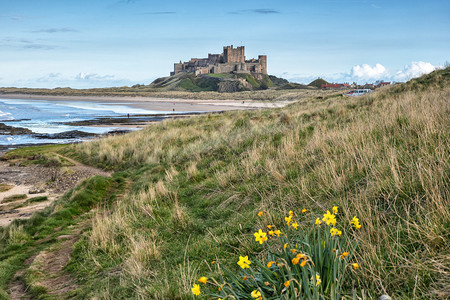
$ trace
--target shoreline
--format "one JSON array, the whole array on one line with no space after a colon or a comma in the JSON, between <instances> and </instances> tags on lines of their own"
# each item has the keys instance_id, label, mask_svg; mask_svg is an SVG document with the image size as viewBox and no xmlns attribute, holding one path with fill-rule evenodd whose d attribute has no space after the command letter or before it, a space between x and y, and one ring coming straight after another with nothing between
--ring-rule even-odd
<instances>
[{"instance_id":1,"label":"shoreline","mask_svg":"<svg viewBox=\"0 0 450 300\"><path fill-rule=\"evenodd\" d=\"M147 97L127 97L105 96L64 96L16 94L0 94L0 102L2 99L39 100L43 100L55 103L74 102L87 102L96 103L104 105L121 105L127 107L149 110L148 114L130 114L128 118L126 114L118 117L110 117L99 115L92 120L88 120L66 123L66 125L97 127L115 127L119 132L120 130L131 132L159 122L165 119L189 118L210 113L219 114L229 111L246 110L253 110L283 107L296 101L229 100L206 100L184 99L175 99ZM11 145L0 145L0 152L23 147L50 144L59 144L59 142L51 143L46 142L41 143L37 142ZM100 134L96 138L100 138L109 134ZM110 134L116 134L112 131Z\"/></svg>"},{"instance_id":2,"label":"shoreline","mask_svg":"<svg viewBox=\"0 0 450 300\"><path fill-rule=\"evenodd\" d=\"M153 111L170 112L218 112L234 110L262 109L269 108L280 108L292 103L296 102L296 100L290 101L286 100L280 101L243 100L203 100L191 99L169 98L145 97L115 96L65 96L18 94L0 94L0 99L42 100L54 102L65 102L69 101L76 102L95 102L110 105L124 105L129 107L149 110Z\"/></svg>"}]
</instances>

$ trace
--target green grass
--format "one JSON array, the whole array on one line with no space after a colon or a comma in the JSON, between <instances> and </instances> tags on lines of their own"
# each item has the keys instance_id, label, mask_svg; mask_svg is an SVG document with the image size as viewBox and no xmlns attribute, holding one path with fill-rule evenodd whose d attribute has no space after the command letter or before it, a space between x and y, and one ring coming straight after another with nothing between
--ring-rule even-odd
<instances>
[{"instance_id":1,"label":"green grass","mask_svg":"<svg viewBox=\"0 0 450 300\"><path fill-rule=\"evenodd\" d=\"M14 187L12 185L4 184L0 184L0 192L5 192L11 189L12 188Z\"/></svg>"},{"instance_id":2,"label":"green grass","mask_svg":"<svg viewBox=\"0 0 450 300\"><path fill-rule=\"evenodd\" d=\"M47 201L48 199L48 197L46 196L37 196L39 197L34 197L30 198L27 200L27 204L29 204L39 202Z\"/></svg>"},{"instance_id":3,"label":"green grass","mask_svg":"<svg viewBox=\"0 0 450 300\"><path fill-rule=\"evenodd\" d=\"M84 220L88 217L87 213L97 205L102 205L106 207L124 188L123 175L117 174L112 178L106 178L98 176L87 180L80 184L80 186L69 192L53 206L45 209L44 211L34 214L30 220L15 220L12 224L5 228L0 227L0 299L7 299L7 286L13 275L19 270L24 267L24 261L33 254L50 247L57 242L56 238L60 235L70 233L70 226L76 225ZM39 197L33 200L40 201L44 200ZM38 295L42 298L46 295Z\"/></svg>"},{"instance_id":4,"label":"green grass","mask_svg":"<svg viewBox=\"0 0 450 300\"><path fill-rule=\"evenodd\" d=\"M299 226L307 226L311 220L321 216L325 207L338 206L342 220L349 220L357 214L363 228L353 237L358 243L358 251L353 255L361 267L344 278L342 294L346 297L369 295L373 299L386 292L396 299L423 299L448 297L448 275L443 267L448 264L450 223L449 210L449 170L448 97L450 88L448 70L441 70L406 84L383 89L373 94L355 99L338 95L306 98L283 109L235 112L162 122L124 136L110 137L61 149L64 154L78 159L88 164L116 171L112 178L87 183L66 196L57 210L37 220L14 224L25 226L10 237L8 228L0 232L0 264L19 256L19 249L33 249L36 240L55 236L53 229L65 222L72 224L80 221L75 217L97 208L88 215L92 222L75 245L67 271L78 279L79 288L65 295L74 299L97 298L122 299L138 298L161 299L192 299L191 287L201 275L216 273L209 268L212 261L218 261L234 272L238 271L237 261L240 255L264 258L268 252L254 240L253 233L271 223L282 228L283 218L289 210L309 209L308 216ZM20 267L20 258L17 263L8 263L0 282L4 288L12 273ZM122 186L121 197L111 197L110 188L115 185ZM78 194L85 195L75 201L67 201ZM267 212L261 219L256 216L259 210ZM342 221L338 228L349 226Z\"/></svg>"},{"instance_id":5,"label":"green grass","mask_svg":"<svg viewBox=\"0 0 450 300\"><path fill-rule=\"evenodd\" d=\"M19 200L22 200L27 198L27 195L25 194L15 194L4 198L2 202L5 203L11 202Z\"/></svg>"},{"instance_id":6,"label":"green grass","mask_svg":"<svg viewBox=\"0 0 450 300\"><path fill-rule=\"evenodd\" d=\"M8 160L11 164L15 164L23 166L35 164L41 165L49 167L55 167L72 166L73 164L65 159L57 156L56 153L67 147L67 145L45 145L41 146L27 147L20 148L10 151L2 156L2 160Z\"/></svg>"},{"instance_id":7,"label":"green grass","mask_svg":"<svg viewBox=\"0 0 450 300\"><path fill-rule=\"evenodd\" d=\"M220 78L230 78L234 76L233 74L222 73L219 73L215 74L208 74L207 77Z\"/></svg>"}]
</instances>

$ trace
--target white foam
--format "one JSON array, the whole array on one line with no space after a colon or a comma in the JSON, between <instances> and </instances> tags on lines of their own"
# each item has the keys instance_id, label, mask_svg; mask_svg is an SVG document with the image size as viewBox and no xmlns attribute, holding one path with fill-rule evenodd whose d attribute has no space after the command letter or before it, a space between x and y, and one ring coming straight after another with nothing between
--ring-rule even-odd
<instances>
[{"instance_id":1,"label":"white foam","mask_svg":"<svg viewBox=\"0 0 450 300\"><path fill-rule=\"evenodd\" d=\"M154 111L136 108L133 108L129 106L121 105L113 105L105 103L82 102L73 102L55 103L56 105L83 109L87 110L100 111L111 111L115 113L122 114L150 114L157 113Z\"/></svg>"},{"instance_id":2,"label":"white foam","mask_svg":"<svg viewBox=\"0 0 450 300\"><path fill-rule=\"evenodd\" d=\"M14 117L11 116L11 113L0 111L0 120L14 120Z\"/></svg>"}]
</instances>

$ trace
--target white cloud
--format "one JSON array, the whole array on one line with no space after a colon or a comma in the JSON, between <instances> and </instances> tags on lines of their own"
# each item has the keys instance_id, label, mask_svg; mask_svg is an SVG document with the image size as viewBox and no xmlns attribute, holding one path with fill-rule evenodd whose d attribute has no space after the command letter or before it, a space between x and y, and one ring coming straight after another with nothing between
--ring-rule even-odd
<instances>
[{"instance_id":1,"label":"white cloud","mask_svg":"<svg viewBox=\"0 0 450 300\"><path fill-rule=\"evenodd\" d=\"M389 69L379 63L372 66L364 64L353 66L348 73L318 74L311 75L303 74L297 74L285 73L281 74L283 78L286 78L291 81L307 84L319 76L324 79L330 82L337 82L341 83L346 82L356 82L360 84L365 83L372 83L378 81L378 80L404 82L409 80L431 72L441 67L442 66L437 66L427 62L417 61L419 62L412 62L400 70Z\"/></svg>"},{"instance_id":2,"label":"white cloud","mask_svg":"<svg viewBox=\"0 0 450 300\"><path fill-rule=\"evenodd\" d=\"M141 81L137 82L133 80L125 78L118 78L114 75L100 75L96 73L85 72L81 72L77 74L64 74L56 72L52 72L38 76L28 78L14 79L8 81L0 80L0 87L9 87L13 86L18 87L43 88L69 87L76 88L97 88L117 86L133 85L137 83L141 83Z\"/></svg>"},{"instance_id":3,"label":"white cloud","mask_svg":"<svg viewBox=\"0 0 450 300\"><path fill-rule=\"evenodd\" d=\"M406 65L403 70L400 70L395 73L392 77L393 80L398 81L407 81L413 78L419 77L422 75L430 73L438 68L440 66L435 66L430 63L426 62L419 61L417 62L413 62L409 65Z\"/></svg>"},{"instance_id":4,"label":"white cloud","mask_svg":"<svg viewBox=\"0 0 450 300\"><path fill-rule=\"evenodd\" d=\"M387 77L388 75L387 69L382 65L381 64L377 64L373 67L367 64L364 64L360 65L353 66L350 73L349 76L357 81L364 80L377 80L382 79Z\"/></svg>"},{"instance_id":5,"label":"white cloud","mask_svg":"<svg viewBox=\"0 0 450 300\"><path fill-rule=\"evenodd\" d=\"M95 73L83 72L81 72L77 75L76 75L75 79L80 80L103 80L112 79L116 76L112 75L99 75Z\"/></svg>"}]
</instances>

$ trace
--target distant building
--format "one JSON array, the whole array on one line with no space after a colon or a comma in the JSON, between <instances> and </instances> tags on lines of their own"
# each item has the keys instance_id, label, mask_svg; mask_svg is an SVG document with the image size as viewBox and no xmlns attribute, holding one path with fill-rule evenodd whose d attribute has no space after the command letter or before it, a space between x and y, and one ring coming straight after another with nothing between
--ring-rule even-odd
<instances>
[{"instance_id":1,"label":"distant building","mask_svg":"<svg viewBox=\"0 0 450 300\"><path fill-rule=\"evenodd\" d=\"M384 82L383 81L379 82L376 86L377 87L381 87L386 86L392 84L389 82Z\"/></svg>"},{"instance_id":2,"label":"distant building","mask_svg":"<svg viewBox=\"0 0 450 300\"><path fill-rule=\"evenodd\" d=\"M361 89L373 89L376 87L374 86L376 85L367 83L361 87L363 88Z\"/></svg>"},{"instance_id":3,"label":"distant building","mask_svg":"<svg viewBox=\"0 0 450 300\"><path fill-rule=\"evenodd\" d=\"M373 84L371 83L367 83L362 85L358 85L355 81L351 84L345 83L340 83L322 84L321 87L323 89L344 89L351 88L366 89L370 89L372 90L379 87L386 86L391 84L390 82L378 81Z\"/></svg>"},{"instance_id":4,"label":"distant building","mask_svg":"<svg viewBox=\"0 0 450 300\"><path fill-rule=\"evenodd\" d=\"M195 73L196 76L207 74L228 73L243 73L252 74L255 78L262 79L267 73L267 55L259 55L257 59L245 60L245 49L243 45L234 49L232 45L223 47L223 53L219 54L208 54L208 58L192 58L187 62L174 63L174 71L169 74L172 76L184 72L190 72Z\"/></svg>"},{"instance_id":5,"label":"distant building","mask_svg":"<svg viewBox=\"0 0 450 300\"><path fill-rule=\"evenodd\" d=\"M349 88L351 87L350 84L346 83L333 83L329 84L322 84L321 87L323 89L334 89L345 88Z\"/></svg>"}]
</instances>

